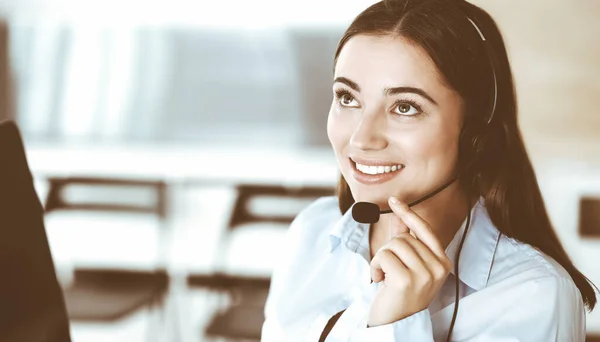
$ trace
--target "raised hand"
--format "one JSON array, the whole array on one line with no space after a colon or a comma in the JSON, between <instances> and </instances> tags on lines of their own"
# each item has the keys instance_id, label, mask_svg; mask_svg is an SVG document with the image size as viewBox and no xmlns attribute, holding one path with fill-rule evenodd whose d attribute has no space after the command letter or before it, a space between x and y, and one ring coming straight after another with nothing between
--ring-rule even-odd
<instances>
[{"instance_id":1,"label":"raised hand","mask_svg":"<svg viewBox=\"0 0 600 342\"><path fill-rule=\"evenodd\" d=\"M371 306L368 319L368 327L377 326L395 322L427 308L441 287L452 268L451 262L446 255L444 249L427 222L419 216L405 204L391 196L389 203L394 215L390 231L391 240L379 249L371 262L371 277L374 282L383 282Z\"/></svg>"}]
</instances>

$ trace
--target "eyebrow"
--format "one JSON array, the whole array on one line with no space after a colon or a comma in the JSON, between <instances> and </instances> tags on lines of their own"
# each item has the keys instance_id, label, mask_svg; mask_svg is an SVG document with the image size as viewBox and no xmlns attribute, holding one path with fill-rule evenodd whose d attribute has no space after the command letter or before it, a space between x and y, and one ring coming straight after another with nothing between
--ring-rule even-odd
<instances>
[{"instance_id":1,"label":"eyebrow","mask_svg":"<svg viewBox=\"0 0 600 342\"><path fill-rule=\"evenodd\" d=\"M411 93L419 95L429 101L435 105L438 105L438 103L422 89L414 87L395 87L389 88L384 89L384 93L386 96L390 96L399 94L404 93ZM338 77L334 79L334 83L339 82L345 84L349 87L359 93L361 90L360 86L355 82L345 77Z\"/></svg>"}]
</instances>

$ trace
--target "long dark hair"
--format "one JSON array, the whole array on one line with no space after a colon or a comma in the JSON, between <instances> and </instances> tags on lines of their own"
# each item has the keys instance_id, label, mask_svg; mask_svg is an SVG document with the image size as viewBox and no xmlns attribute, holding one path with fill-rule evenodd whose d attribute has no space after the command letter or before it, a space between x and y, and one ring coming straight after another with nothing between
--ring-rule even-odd
<instances>
[{"instance_id":1,"label":"long dark hair","mask_svg":"<svg viewBox=\"0 0 600 342\"><path fill-rule=\"evenodd\" d=\"M470 167L461 175L460 183L470 192L483 197L491 220L501 233L537 248L554 259L566 269L581 293L583 300L589 311L593 310L597 300L593 284L574 265L561 245L548 217L533 168L525 148L518 124L516 98L512 74L504 42L495 21L484 10L463 0L384 0L369 7L355 18L340 40L335 56L335 62L344 46L354 35L389 36L401 37L421 46L434 61L445 82L460 94L465 104L465 116L463 133L459 142L459 168L477 155L476 167ZM344 177L340 176L337 193L341 212L345 213L355 201ZM494 99L494 73L495 69L497 88L497 102L492 121L486 124ZM478 135L480 151L474 151L472 139ZM470 19L476 24L487 40L485 44Z\"/></svg>"}]
</instances>

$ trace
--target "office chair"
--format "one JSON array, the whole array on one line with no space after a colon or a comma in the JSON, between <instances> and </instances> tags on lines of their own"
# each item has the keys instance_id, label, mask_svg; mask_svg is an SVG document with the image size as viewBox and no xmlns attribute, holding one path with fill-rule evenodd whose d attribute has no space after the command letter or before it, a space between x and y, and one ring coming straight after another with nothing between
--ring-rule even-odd
<instances>
[{"instance_id":1,"label":"office chair","mask_svg":"<svg viewBox=\"0 0 600 342\"><path fill-rule=\"evenodd\" d=\"M46 215L55 215L47 218L49 226L53 232L73 226L78 230L88 229L84 222L70 220L70 213L86 213L86 221L100 221L107 225L115 224L115 221L104 222L106 215L98 217L93 214L98 213L109 214L117 219L122 218L120 214L130 215L135 214L158 217L158 221L162 222L165 216L165 198L166 186L163 182L111 179L83 178L62 178L54 177L49 179L50 189L45 204ZM159 309L167 292L168 284L168 276L163 264L151 270L139 269L126 264L123 268L107 266L82 267L76 264L72 283L65 287L65 298L70 320L75 321L109 322L118 320L144 307L151 309ZM129 188L146 190L157 195L157 202L147 205L126 204L120 203L116 197L112 203L103 203L92 196L91 199L75 201L66 200L65 192L78 186L85 186L88 190L96 188L100 190L109 189L116 192L115 197L120 195L118 188L123 188L126 192ZM141 225L145 228L151 229L156 227L149 227L147 220L129 222L128 223ZM108 254L111 246L106 246Z\"/></svg>"},{"instance_id":2,"label":"office chair","mask_svg":"<svg viewBox=\"0 0 600 342\"><path fill-rule=\"evenodd\" d=\"M309 187L292 189L281 186L265 186L241 184L238 187L238 196L227 230L220 245L218 272L212 275L191 275L188 279L188 284L193 287L203 287L228 293L232 300L230 306L214 315L203 333L203 338L210 340L247 341L260 341L261 329L264 322L264 308L270 285L271 274L278 252L277 248L282 245L287 229L294 218L305 206L322 196L332 195L335 189L327 187Z\"/></svg>"},{"instance_id":3,"label":"office chair","mask_svg":"<svg viewBox=\"0 0 600 342\"><path fill-rule=\"evenodd\" d=\"M67 342L71 340L68 320L62 292L57 277L45 230L42 206L36 194L18 127L11 121L6 121L0 124L0 341L23 342Z\"/></svg>"}]
</instances>

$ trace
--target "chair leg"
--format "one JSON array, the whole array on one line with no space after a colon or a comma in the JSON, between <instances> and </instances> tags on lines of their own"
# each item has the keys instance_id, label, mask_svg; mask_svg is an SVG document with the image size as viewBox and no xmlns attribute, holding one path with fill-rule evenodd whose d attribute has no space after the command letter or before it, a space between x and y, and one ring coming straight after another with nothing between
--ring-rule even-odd
<instances>
[{"instance_id":1,"label":"chair leg","mask_svg":"<svg viewBox=\"0 0 600 342\"><path fill-rule=\"evenodd\" d=\"M144 340L148 342L160 342L164 341L165 334L168 321L168 317L165 313L167 300L167 293L162 293L156 295L152 300L148 302L147 309L149 317L146 327L145 335L146 335ZM177 340L172 340L169 336L169 341L177 342Z\"/></svg>"}]
</instances>

